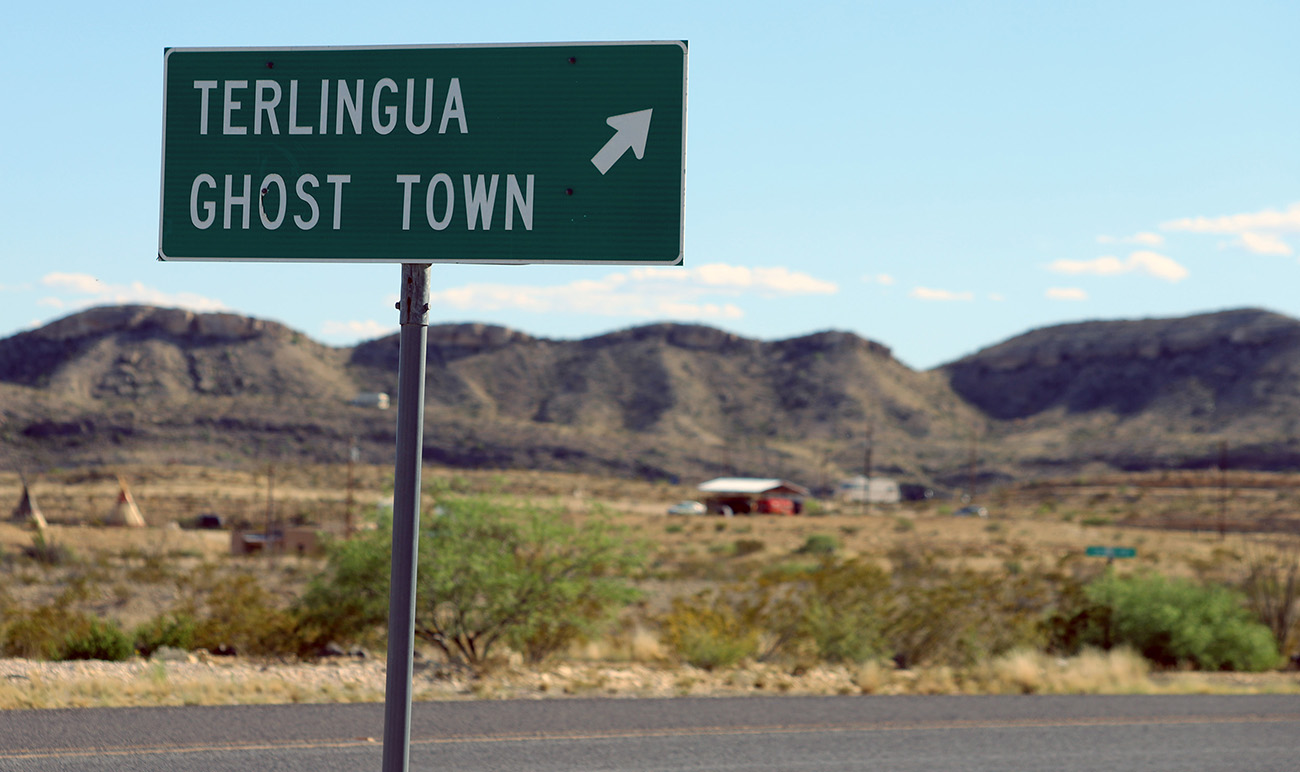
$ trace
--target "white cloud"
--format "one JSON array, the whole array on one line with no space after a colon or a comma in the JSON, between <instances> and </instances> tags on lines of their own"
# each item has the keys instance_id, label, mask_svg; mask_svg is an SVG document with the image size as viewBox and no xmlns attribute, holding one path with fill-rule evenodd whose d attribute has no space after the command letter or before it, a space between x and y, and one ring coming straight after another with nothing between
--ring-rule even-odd
<instances>
[{"instance_id":1,"label":"white cloud","mask_svg":"<svg viewBox=\"0 0 1300 772\"><path fill-rule=\"evenodd\" d=\"M479 312L511 309L540 313L566 312L618 317L681 319L685 320L736 319L743 317L744 311L734 303L720 301L717 296L736 297L747 295L766 297L833 294L839 291L836 284L781 267L754 268L721 264L707 264L693 267L645 267L555 286L526 286L499 284L472 284L431 293L432 304Z\"/></svg>"},{"instance_id":2,"label":"white cloud","mask_svg":"<svg viewBox=\"0 0 1300 772\"><path fill-rule=\"evenodd\" d=\"M1164 243L1165 239L1162 235L1152 232L1140 232L1131 236L1123 237L1115 237L1103 235L1097 237L1097 242L1105 244L1131 244L1145 246L1158 246Z\"/></svg>"},{"instance_id":3,"label":"white cloud","mask_svg":"<svg viewBox=\"0 0 1300 772\"><path fill-rule=\"evenodd\" d=\"M1000 293L991 293L987 296L989 300L995 302L1001 302L1005 301L1005 296Z\"/></svg>"},{"instance_id":4,"label":"white cloud","mask_svg":"<svg viewBox=\"0 0 1300 772\"><path fill-rule=\"evenodd\" d=\"M1122 261L1114 256L1105 256L1086 261L1062 259L1053 262L1047 268L1054 272L1069 275L1113 276L1138 272L1167 281L1176 282L1186 278L1188 274L1187 269L1171 258L1153 251L1139 250L1131 253L1127 259Z\"/></svg>"},{"instance_id":5,"label":"white cloud","mask_svg":"<svg viewBox=\"0 0 1300 772\"><path fill-rule=\"evenodd\" d=\"M1241 234L1237 244L1254 254L1288 256L1294 253L1292 248L1275 234L1246 231Z\"/></svg>"},{"instance_id":6,"label":"white cloud","mask_svg":"<svg viewBox=\"0 0 1300 772\"><path fill-rule=\"evenodd\" d=\"M398 327L383 324L374 320L368 320L362 321L354 320L341 322L335 321L326 321L322 326L322 332L325 336L333 338L368 339L383 337L396 331Z\"/></svg>"},{"instance_id":7,"label":"white cloud","mask_svg":"<svg viewBox=\"0 0 1300 772\"><path fill-rule=\"evenodd\" d=\"M1047 267L1053 272L1071 275L1092 275L1107 276L1123 274L1129 270L1124 263L1114 256L1106 256L1087 261L1062 259L1053 262Z\"/></svg>"},{"instance_id":8,"label":"white cloud","mask_svg":"<svg viewBox=\"0 0 1300 772\"><path fill-rule=\"evenodd\" d=\"M55 272L42 277L41 284L50 287L58 288L82 294L95 294L101 292L105 286L98 278L85 274L72 274Z\"/></svg>"},{"instance_id":9,"label":"white cloud","mask_svg":"<svg viewBox=\"0 0 1300 772\"><path fill-rule=\"evenodd\" d=\"M883 274L871 275L862 276L862 281L866 283L874 283L886 286L892 286L895 282L893 275L881 273Z\"/></svg>"},{"instance_id":10,"label":"white cloud","mask_svg":"<svg viewBox=\"0 0 1300 772\"><path fill-rule=\"evenodd\" d=\"M918 286L909 293L912 298L927 301L945 302L958 301L968 302L974 300L974 294L968 291L960 292Z\"/></svg>"},{"instance_id":11,"label":"white cloud","mask_svg":"<svg viewBox=\"0 0 1300 772\"><path fill-rule=\"evenodd\" d=\"M630 282L643 284L658 283L692 286L728 293L756 292L767 295L832 294L838 291L838 285L782 267L749 267L715 263L689 267L654 267L633 269L624 274L612 274L599 282L621 285Z\"/></svg>"},{"instance_id":12,"label":"white cloud","mask_svg":"<svg viewBox=\"0 0 1300 772\"><path fill-rule=\"evenodd\" d=\"M1045 295L1048 299L1066 301L1084 301L1088 299L1088 295L1085 290L1078 288L1072 288L1052 287L1045 290Z\"/></svg>"},{"instance_id":13,"label":"white cloud","mask_svg":"<svg viewBox=\"0 0 1300 772\"><path fill-rule=\"evenodd\" d=\"M190 292L168 293L145 285L139 281L122 285L105 283L92 275L54 272L42 277L40 284L54 291L55 295L42 298L37 301L40 305L58 308L78 308L103 304L138 304L182 308L200 312L229 310L221 301Z\"/></svg>"},{"instance_id":14,"label":"white cloud","mask_svg":"<svg viewBox=\"0 0 1300 772\"><path fill-rule=\"evenodd\" d=\"M1172 282L1179 282L1188 276L1188 270L1170 257L1151 251L1136 251L1129 256L1128 263L1134 270L1144 272L1156 278Z\"/></svg>"},{"instance_id":15,"label":"white cloud","mask_svg":"<svg viewBox=\"0 0 1300 772\"><path fill-rule=\"evenodd\" d=\"M1165 230L1218 234L1240 234L1246 232L1273 231L1292 232L1300 232L1300 202L1292 204L1284 211L1269 209L1260 212L1239 214L1216 217L1203 217L1185 218L1162 223L1160 227Z\"/></svg>"},{"instance_id":16,"label":"white cloud","mask_svg":"<svg viewBox=\"0 0 1300 772\"><path fill-rule=\"evenodd\" d=\"M1300 201L1281 211L1272 209L1256 212L1214 217L1201 216L1170 221L1160 224L1164 230L1205 234L1234 235L1238 238L1228 244L1256 254L1288 256L1294 253L1293 247L1282 238L1282 234L1300 233Z\"/></svg>"}]
</instances>

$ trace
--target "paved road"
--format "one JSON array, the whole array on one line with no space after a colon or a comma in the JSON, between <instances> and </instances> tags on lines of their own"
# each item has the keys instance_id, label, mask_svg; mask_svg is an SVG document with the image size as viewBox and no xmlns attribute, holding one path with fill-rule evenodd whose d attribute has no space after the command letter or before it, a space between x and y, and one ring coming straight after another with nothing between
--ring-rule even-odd
<instances>
[{"instance_id":1,"label":"paved road","mask_svg":"<svg viewBox=\"0 0 1300 772\"><path fill-rule=\"evenodd\" d=\"M484 770L648 770L652 772L686 770L846 770L1014 772L1106 770L1295 772L1300 766L1300 697L882 697L601 700L417 703L412 720L411 770ZM107 770L235 772L278 770L294 772L371 771L381 767L382 705L113 709L0 712L0 770Z\"/></svg>"}]
</instances>

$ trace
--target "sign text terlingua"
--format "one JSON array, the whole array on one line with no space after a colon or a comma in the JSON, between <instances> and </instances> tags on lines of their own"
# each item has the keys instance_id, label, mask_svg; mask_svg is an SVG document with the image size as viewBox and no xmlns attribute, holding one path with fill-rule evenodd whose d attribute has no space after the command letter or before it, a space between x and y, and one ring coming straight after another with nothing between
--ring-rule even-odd
<instances>
[{"instance_id":1,"label":"sign text terlingua","mask_svg":"<svg viewBox=\"0 0 1300 772\"><path fill-rule=\"evenodd\" d=\"M165 51L163 144L159 258L165 260L352 262L615 263L678 264L682 259L687 50L686 42L348 48L220 49L173 48Z\"/></svg>"}]
</instances>

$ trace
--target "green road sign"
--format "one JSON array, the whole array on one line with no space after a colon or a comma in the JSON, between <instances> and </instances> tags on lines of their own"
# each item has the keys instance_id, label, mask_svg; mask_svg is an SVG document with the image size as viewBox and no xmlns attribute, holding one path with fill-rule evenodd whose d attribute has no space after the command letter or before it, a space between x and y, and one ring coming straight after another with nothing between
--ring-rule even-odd
<instances>
[{"instance_id":1,"label":"green road sign","mask_svg":"<svg viewBox=\"0 0 1300 772\"><path fill-rule=\"evenodd\" d=\"M438 47L167 49L164 56L164 111L159 260L354 262L617 263L676 264L682 261L687 51L685 42Z\"/></svg>"},{"instance_id":2,"label":"green road sign","mask_svg":"<svg viewBox=\"0 0 1300 772\"><path fill-rule=\"evenodd\" d=\"M1088 546L1086 549L1086 556L1114 558L1134 558L1136 554L1135 548L1119 547L1097 546Z\"/></svg>"}]
</instances>

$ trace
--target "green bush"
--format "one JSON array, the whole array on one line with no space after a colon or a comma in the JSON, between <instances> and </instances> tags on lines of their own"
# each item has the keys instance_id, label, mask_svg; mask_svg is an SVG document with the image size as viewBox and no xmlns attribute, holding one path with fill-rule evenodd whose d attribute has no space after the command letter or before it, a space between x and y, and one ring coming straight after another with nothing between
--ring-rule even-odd
<instances>
[{"instance_id":1,"label":"green bush","mask_svg":"<svg viewBox=\"0 0 1300 772\"><path fill-rule=\"evenodd\" d=\"M193 649L197 624L196 620L188 614L164 614L157 616L137 627L133 633L134 647L143 656L149 659L155 651L164 646L188 651Z\"/></svg>"},{"instance_id":2,"label":"green bush","mask_svg":"<svg viewBox=\"0 0 1300 772\"><path fill-rule=\"evenodd\" d=\"M61 566L75 564L78 560L76 553L70 548L54 541L46 539L44 532L38 532L32 536L33 543L31 547L24 548L23 552L30 559L38 563L48 566Z\"/></svg>"},{"instance_id":3,"label":"green bush","mask_svg":"<svg viewBox=\"0 0 1300 772\"><path fill-rule=\"evenodd\" d=\"M11 612L0 642L0 654L7 657L30 659L55 660L60 657L65 639L75 628L86 623L86 619L80 615L70 613L60 604L50 604L26 611L15 610Z\"/></svg>"},{"instance_id":4,"label":"green bush","mask_svg":"<svg viewBox=\"0 0 1300 772\"><path fill-rule=\"evenodd\" d=\"M884 633L897 661L908 667L922 663L965 667L1018 648L1040 648L1044 638L1041 621L1054 598L1049 578L1029 571L1012 576L996 576L964 568L949 568L938 563L932 555L908 553L900 550L892 554L894 607L885 622Z\"/></svg>"},{"instance_id":5,"label":"green bush","mask_svg":"<svg viewBox=\"0 0 1300 772\"><path fill-rule=\"evenodd\" d=\"M828 556L833 554L839 549L839 541L831 534L814 533L807 536L803 545L796 550L797 554L817 556Z\"/></svg>"},{"instance_id":6,"label":"green bush","mask_svg":"<svg viewBox=\"0 0 1300 772\"><path fill-rule=\"evenodd\" d=\"M115 623L91 619L85 627L66 635L58 657L63 660L94 660L121 661L130 658L134 652L131 638Z\"/></svg>"},{"instance_id":7,"label":"green bush","mask_svg":"<svg viewBox=\"0 0 1300 772\"><path fill-rule=\"evenodd\" d=\"M755 655L758 649L759 631L745 620L743 612L738 611L729 598L719 592L700 594L690 598L675 598L669 613L660 618L663 642L687 664L707 670L732 666Z\"/></svg>"},{"instance_id":8,"label":"green bush","mask_svg":"<svg viewBox=\"0 0 1300 772\"><path fill-rule=\"evenodd\" d=\"M258 656L278 656L298 653L302 648L298 619L291 609L286 608L250 573L221 574L210 567L189 578L185 587L190 596L173 612L176 619L192 618L194 622L191 643L196 648L232 650L238 654Z\"/></svg>"},{"instance_id":9,"label":"green bush","mask_svg":"<svg viewBox=\"0 0 1300 772\"><path fill-rule=\"evenodd\" d=\"M1280 659L1276 643L1269 629L1254 619L1245 607L1243 596L1223 586L1197 584L1182 579L1169 579L1155 574L1133 577L1119 577L1109 573L1086 587L1086 596L1096 617L1080 626L1082 643L1107 648L1127 644L1161 667L1191 665L1203 670L1261 671L1275 667Z\"/></svg>"},{"instance_id":10,"label":"green bush","mask_svg":"<svg viewBox=\"0 0 1300 772\"><path fill-rule=\"evenodd\" d=\"M440 500L439 515L423 518L417 586L416 636L440 649L450 659L481 669L497 644L509 645L535 663L590 634L610 620L614 611L638 597L626 578L643 564L643 548L610 523L596 518L577 525L565 522L560 513L530 506L506 505L483 497L447 497ZM316 637L340 642L386 623L390 568L391 523L332 550L325 573L314 581L299 606L300 617Z\"/></svg>"},{"instance_id":11,"label":"green bush","mask_svg":"<svg viewBox=\"0 0 1300 772\"><path fill-rule=\"evenodd\" d=\"M855 562L839 564L828 562L797 573L768 574L759 581L763 595L759 620L773 637L766 657L781 655L798 661L809 655L817 660L836 663L857 663L879 658L886 653L885 622L893 607L888 574L874 565Z\"/></svg>"}]
</instances>

